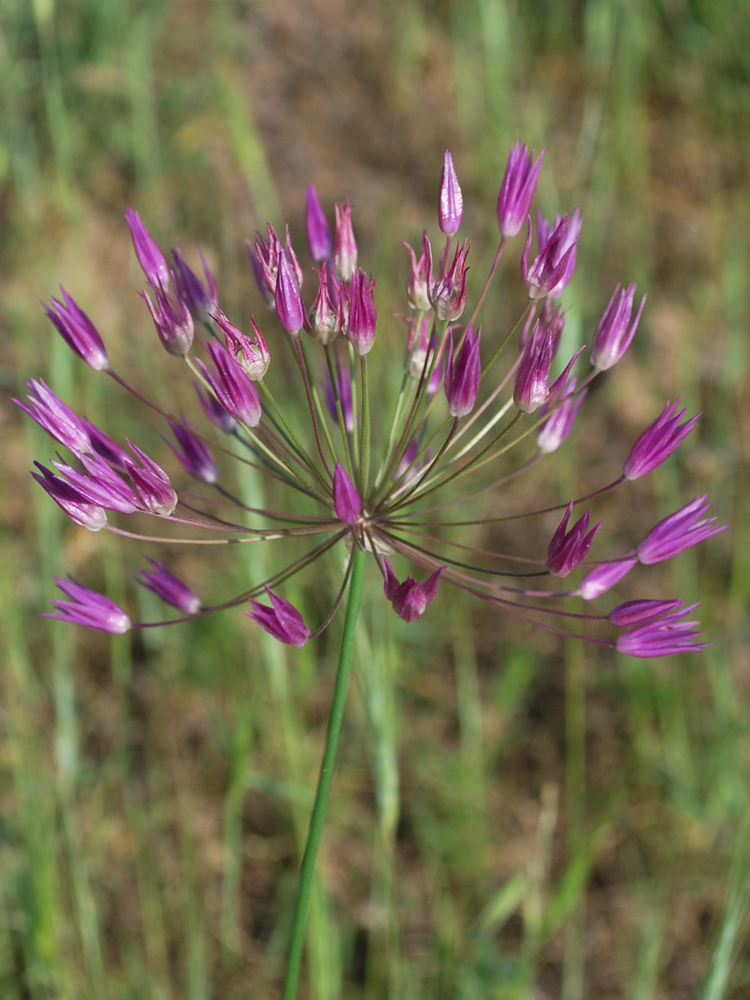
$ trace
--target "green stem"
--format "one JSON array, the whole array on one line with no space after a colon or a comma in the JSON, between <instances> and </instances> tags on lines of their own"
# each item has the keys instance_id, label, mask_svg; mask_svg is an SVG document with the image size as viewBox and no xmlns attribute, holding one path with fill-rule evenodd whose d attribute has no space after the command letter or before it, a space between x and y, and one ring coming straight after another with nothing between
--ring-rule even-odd
<instances>
[{"instance_id":1,"label":"green stem","mask_svg":"<svg viewBox=\"0 0 750 1000\"><path fill-rule=\"evenodd\" d=\"M352 557L352 568L349 599L342 637L337 675L327 734L306 846L301 867L299 888L293 920L287 967L281 1000L295 1000L304 943L306 920L312 892L317 854L320 842L342 724L355 635L355 628L359 613L366 556L365 551L355 546Z\"/></svg>"},{"instance_id":2,"label":"green stem","mask_svg":"<svg viewBox=\"0 0 750 1000\"><path fill-rule=\"evenodd\" d=\"M366 356L360 356L362 396L361 405L361 416L360 473L360 494L364 499L367 493L369 474L370 450L370 412Z\"/></svg>"}]
</instances>

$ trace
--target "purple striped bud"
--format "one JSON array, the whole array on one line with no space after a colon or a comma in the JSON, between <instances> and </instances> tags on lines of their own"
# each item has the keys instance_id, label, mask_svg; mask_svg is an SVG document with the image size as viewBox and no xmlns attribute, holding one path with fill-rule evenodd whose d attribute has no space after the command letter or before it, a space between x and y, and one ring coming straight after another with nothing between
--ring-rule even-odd
<instances>
[{"instance_id":1,"label":"purple striped bud","mask_svg":"<svg viewBox=\"0 0 750 1000\"><path fill-rule=\"evenodd\" d=\"M333 253L334 273L338 280L348 283L354 275L357 263L357 247L352 228L350 199L343 205L335 204L335 229Z\"/></svg>"},{"instance_id":2,"label":"purple striped bud","mask_svg":"<svg viewBox=\"0 0 750 1000\"><path fill-rule=\"evenodd\" d=\"M368 281L367 277L362 270L357 268L348 286L349 314L345 333L358 355L363 358L372 348L376 337L377 315L373 295L376 279L372 278Z\"/></svg>"},{"instance_id":3,"label":"purple striped bud","mask_svg":"<svg viewBox=\"0 0 750 1000\"><path fill-rule=\"evenodd\" d=\"M574 593L586 600L594 600L617 584L637 563L637 559L629 558L600 565L586 575Z\"/></svg>"},{"instance_id":4,"label":"purple striped bud","mask_svg":"<svg viewBox=\"0 0 750 1000\"><path fill-rule=\"evenodd\" d=\"M696 544L724 530L729 526L716 526L716 517L701 520L703 514L709 510L710 504L705 495L697 497L687 505L658 523L638 546L636 552L639 561L644 565L648 565L663 561L677 555Z\"/></svg>"},{"instance_id":5,"label":"purple striped bud","mask_svg":"<svg viewBox=\"0 0 750 1000\"><path fill-rule=\"evenodd\" d=\"M178 249L171 249L175 265L174 276L178 296L188 309L195 322L205 323L211 311L217 308L218 302L218 295L215 282L201 251L199 255L206 282L206 287L187 264Z\"/></svg>"},{"instance_id":6,"label":"purple striped bud","mask_svg":"<svg viewBox=\"0 0 750 1000\"><path fill-rule=\"evenodd\" d=\"M13 397L13 401L51 436L77 455L92 452L92 444L90 435L84 421L80 418L49 389L43 380L28 380L27 385L31 390L31 394L27 396L28 404Z\"/></svg>"},{"instance_id":7,"label":"purple striped bud","mask_svg":"<svg viewBox=\"0 0 750 1000\"><path fill-rule=\"evenodd\" d=\"M618 652L635 657L644 658L672 655L701 650L712 644L698 641L703 633L695 630L700 623L696 621L682 621L699 605L693 604L681 610L675 610L656 621L645 624L623 633L616 639L615 646Z\"/></svg>"},{"instance_id":8,"label":"purple striped bud","mask_svg":"<svg viewBox=\"0 0 750 1000\"><path fill-rule=\"evenodd\" d=\"M285 250L279 249L278 270L275 292L275 302L277 314L282 325L291 334L297 334L305 325L306 319L305 310L295 270Z\"/></svg>"},{"instance_id":9,"label":"purple striped bud","mask_svg":"<svg viewBox=\"0 0 750 1000\"><path fill-rule=\"evenodd\" d=\"M168 604L189 615L196 614L201 608L201 601L193 591L182 581L168 572L162 563L146 556L147 561L152 568L148 570L138 569L136 578L138 583L154 593Z\"/></svg>"},{"instance_id":10,"label":"purple striped bud","mask_svg":"<svg viewBox=\"0 0 750 1000\"><path fill-rule=\"evenodd\" d=\"M262 271L265 287L272 297L276 294L282 246L274 227L268 222L267 227L268 242L264 241L260 234L256 234L254 245L257 260ZM293 270L297 284L301 289L303 282L303 272L292 246L288 226L286 226L286 251L287 261ZM251 264L253 259L251 253Z\"/></svg>"},{"instance_id":11,"label":"purple striped bud","mask_svg":"<svg viewBox=\"0 0 750 1000\"><path fill-rule=\"evenodd\" d=\"M162 345L168 353L174 356L184 356L189 352L193 342L194 330L193 320L190 311L182 300L166 294L162 288L157 286L154 290L156 305L144 290L138 293L147 305Z\"/></svg>"},{"instance_id":12,"label":"purple striped bud","mask_svg":"<svg viewBox=\"0 0 750 1000\"><path fill-rule=\"evenodd\" d=\"M628 602L613 609L608 616L610 622L616 627L628 627L647 624L661 618L666 614L677 609L682 605L682 601L678 599L672 600L643 600Z\"/></svg>"},{"instance_id":13,"label":"purple striped bud","mask_svg":"<svg viewBox=\"0 0 750 1000\"><path fill-rule=\"evenodd\" d=\"M41 616L70 622L97 630L115 634L123 634L131 628L131 621L126 613L107 597L81 585L70 577L66 580L54 578L56 584L72 601L58 600L52 601L53 606L61 613L57 614L46 613Z\"/></svg>"},{"instance_id":14,"label":"purple striped bud","mask_svg":"<svg viewBox=\"0 0 750 1000\"><path fill-rule=\"evenodd\" d=\"M311 256L315 262L325 262L329 260L331 255L331 236L330 229L321 205L315 187L308 183L306 191L306 224L307 238Z\"/></svg>"},{"instance_id":15,"label":"purple striped bud","mask_svg":"<svg viewBox=\"0 0 750 1000\"><path fill-rule=\"evenodd\" d=\"M560 396L557 407L553 408L555 404L545 403L539 412L541 416L552 410L547 420L540 426L537 437L537 444L542 454L550 454L557 450L570 433L579 409L589 390L584 390L575 398L576 377L574 373Z\"/></svg>"},{"instance_id":16,"label":"purple striped bud","mask_svg":"<svg viewBox=\"0 0 750 1000\"><path fill-rule=\"evenodd\" d=\"M554 330L550 328L543 328L538 320L525 344L516 374L514 388L514 402L518 409L526 413L532 413L563 390L566 384L572 367L585 348L580 348L569 362L560 376L549 386L549 374L552 358Z\"/></svg>"},{"instance_id":17,"label":"purple striped bud","mask_svg":"<svg viewBox=\"0 0 750 1000\"><path fill-rule=\"evenodd\" d=\"M608 370L623 357L632 342L646 299L644 294L634 320L630 323L636 285L632 284L623 290L618 284L594 334L591 362L593 366L601 371Z\"/></svg>"},{"instance_id":18,"label":"purple striped bud","mask_svg":"<svg viewBox=\"0 0 750 1000\"><path fill-rule=\"evenodd\" d=\"M206 346L215 366L213 370L199 360L195 362L204 378L218 400L231 416L248 427L258 426L262 414L259 393L240 365L218 341L212 339Z\"/></svg>"},{"instance_id":19,"label":"purple striped bud","mask_svg":"<svg viewBox=\"0 0 750 1000\"><path fill-rule=\"evenodd\" d=\"M438 279L432 286L430 293L430 301L434 308L438 319L452 322L458 319L463 312L466 302L466 261L471 246L470 241L466 240L456 247L454 258L449 268L445 271L445 263L442 259ZM432 261L430 255L429 266L429 274L432 275Z\"/></svg>"},{"instance_id":20,"label":"purple striped bud","mask_svg":"<svg viewBox=\"0 0 750 1000\"><path fill-rule=\"evenodd\" d=\"M142 501L143 509L158 516L169 517L174 511L178 502L178 495L172 487L167 473L143 451L128 440L128 445L140 463L140 465L131 459L126 462L126 468L131 481L136 488Z\"/></svg>"},{"instance_id":21,"label":"purple striped bud","mask_svg":"<svg viewBox=\"0 0 750 1000\"><path fill-rule=\"evenodd\" d=\"M272 604L271 608L251 599L253 611L244 613L257 623L274 638L284 643L300 648L310 639L310 630L304 622L300 614L293 605L271 591L269 587L265 585L266 592Z\"/></svg>"},{"instance_id":22,"label":"purple striped bud","mask_svg":"<svg viewBox=\"0 0 750 1000\"><path fill-rule=\"evenodd\" d=\"M55 461L51 463L56 470L63 474L77 492L88 502L104 509L127 513L133 513L142 507L131 485L126 482L98 455L84 456L79 457L85 469L84 473L60 461Z\"/></svg>"},{"instance_id":23,"label":"purple striped bud","mask_svg":"<svg viewBox=\"0 0 750 1000\"><path fill-rule=\"evenodd\" d=\"M225 434L231 434L238 426L236 420L226 411L213 394L209 392L205 392L199 382L193 379L193 385L204 413L209 420Z\"/></svg>"},{"instance_id":24,"label":"purple striped bud","mask_svg":"<svg viewBox=\"0 0 750 1000\"><path fill-rule=\"evenodd\" d=\"M94 451L106 461L108 465L120 472L126 472L125 461L130 457L120 445L90 421L83 419L82 423L88 434Z\"/></svg>"},{"instance_id":25,"label":"purple striped bud","mask_svg":"<svg viewBox=\"0 0 750 1000\"><path fill-rule=\"evenodd\" d=\"M587 557L596 534L602 526L601 522L588 531L590 512L587 511L571 529L567 530L568 524L574 505L571 499L562 520L549 543L546 566L552 575L559 577L565 577L574 569L581 565Z\"/></svg>"},{"instance_id":26,"label":"purple striped bud","mask_svg":"<svg viewBox=\"0 0 750 1000\"><path fill-rule=\"evenodd\" d=\"M411 263L410 272L406 290L409 303L413 309L420 311L427 311L431 306L429 295L432 278L431 268L432 260L431 248L427 236L423 234L422 252L418 260L414 250L405 242L401 241L409 254Z\"/></svg>"},{"instance_id":27,"label":"purple striped bud","mask_svg":"<svg viewBox=\"0 0 750 1000\"><path fill-rule=\"evenodd\" d=\"M654 470L670 456L694 428L701 414L697 414L681 425L680 421L687 411L685 407L677 411L680 401L679 397L674 403L668 403L656 421L643 432L635 443L623 467L624 476L631 481L638 479Z\"/></svg>"},{"instance_id":28,"label":"purple striped bud","mask_svg":"<svg viewBox=\"0 0 750 1000\"><path fill-rule=\"evenodd\" d=\"M558 253L562 255L571 250L566 266L558 282L547 294L551 298L558 298L569 282L575 268L577 252L577 242L579 238L582 224L579 212L575 210L568 225ZM552 226L537 210L538 240L540 248L546 243L554 231L560 226L561 216L557 213Z\"/></svg>"},{"instance_id":29,"label":"purple striped bud","mask_svg":"<svg viewBox=\"0 0 750 1000\"><path fill-rule=\"evenodd\" d=\"M251 381L260 381L265 375L270 363L270 354L265 341L253 317L250 318L253 331L253 339L247 336L230 322L222 311L214 308L209 314L210 318L214 320L224 334L227 349L234 359L241 367Z\"/></svg>"},{"instance_id":30,"label":"purple striped bud","mask_svg":"<svg viewBox=\"0 0 750 1000\"><path fill-rule=\"evenodd\" d=\"M261 259L253 244L248 240L246 240L246 246L253 276L257 287L262 296L267 307L270 309L274 309L274 297L273 292L269 289L265 279L263 264Z\"/></svg>"},{"instance_id":31,"label":"purple striped bud","mask_svg":"<svg viewBox=\"0 0 750 1000\"><path fill-rule=\"evenodd\" d=\"M446 150L444 156L444 162L441 174L438 203L438 220L441 231L450 236L454 235L460 227L463 213L463 197L450 152Z\"/></svg>"},{"instance_id":32,"label":"purple striped bud","mask_svg":"<svg viewBox=\"0 0 750 1000\"><path fill-rule=\"evenodd\" d=\"M435 598L440 577L446 568L444 565L440 567L422 583L417 582L410 574L402 584L398 581L387 559L383 558L381 563L384 574L384 592L386 597L391 603L397 615L407 622L413 621L420 618L428 605Z\"/></svg>"},{"instance_id":33,"label":"purple striped bud","mask_svg":"<svg viewBox=\"0 0 750 1000\"><path fill-rule=\"evenodd\" d=\"M559 294L569 279L572 269L567 268L575 250L578 232L571 243L568 237L574 230L573 222L568 220L568 216L564 215L549 238L543 244L540 236L540 251L530 266L528 261L532 238L532 224L529 216L528 223L528 234L521 265L521 275L530 299L534 300L548 295Z\"/></svg>"},{"instance_id":34,"label":"purple striped bud","mask_svg":"<svg viewBox=\"0 0 750 1000\"><path fill-rule=\"evenodd\" d=\"M47 315L70 348L94 370L99 371L109 369L108 357L99 333L89 318L61 286L61 292L64 302L51 298L49 306L42 303Z\"/></svg>"},{"instance_id":35,"label":"purple striped bud","mask_svg":"<svg viewBox=\"0 0 750 1000\"><path fill-rule=\"evenodd\" d=\"M34 462L41 474L31 473L33 479L41 485L52 499L56 502L70 520L87 529L95 532L101 530L107 524L107 515L103 509L85 499L83 495L68 482L60 477L55 475L39 463Z\"/></svg>"},{"instance_id":36,"label":"purple striped bud","mask_svg":"<svg viewBox=\"0 0 750 1000\"><path fill-rule=\"evenodd\" d=\"M448 351L445 370L444 386L450 415L454 417L464 417L472 411L477 397L481 374L480 342L481 336L481 325L478 329L475 336L473 326L469 323L461 348L454 358L453 332L448 332Z\"/></svg>"},{"instance_id":37,"label":"purple striped bud","mask_svg":"<svg viewBox=\"0 0 750 1000\"><path fill-rule=\"evenodd\" d=\"M178 444L177 446L167 442L179 462L188 473L199 480L209 484L217 483L219 476L219 472L212 454L209 448L193 431L192 426L184 415L180 415L182 426L170 420L168 421Z\"/></svg>"},{"instance_id":38,"label":"purple striped bud","mask_svg":"<svg viewBox=\"0 0 750 1000\"><path fill-rule=\"evenodd\" d=\"M325 262L323 262L319 274L319 288L309 316L310 332L314 339L323 345L328 345L341 332L342 322L342 311L332 302L329 290L329 279ZM344 297L343 293L339 298L339 303Z\"/></svg>"},{"instance_id":39,"label":"purple striped bud","mask_svg":"<svg viewBox=\"0 0 750 1000\"><path fill-rule=\"evenodd\" d=\"M510 152L507 166L498 197L497 207L498 229L504 237L513 237L519 233L528 214L535 191L541 166L544 149L534 163L535 150L528 154L528 146L517 141Z\"/></svg>"},{"instance_id":40,"label":"purple striped bud","mask_svg":"<svg viewBox=\"0 0 750 1000\"><path fill-rule=\"evenodd\" d=\"M362 499L343 466L337 462L335 467L333 481L333 497L336 516L343 522L352 526L356 524L362 512Z\"/></svg>"},{"instance_id":41,"label":"purple striped bud","mask_svg":"<svg viewBox=\"0 0 750 1000\"><path fill-rule=\"evenodd\" d=\"M130 228L135 252L148 283L155 289L161 288L165 289L169 287L171 274L165 258L158 246L142 222L138 212L128 208L125 217Z\"/></svg>"}]
</instances>

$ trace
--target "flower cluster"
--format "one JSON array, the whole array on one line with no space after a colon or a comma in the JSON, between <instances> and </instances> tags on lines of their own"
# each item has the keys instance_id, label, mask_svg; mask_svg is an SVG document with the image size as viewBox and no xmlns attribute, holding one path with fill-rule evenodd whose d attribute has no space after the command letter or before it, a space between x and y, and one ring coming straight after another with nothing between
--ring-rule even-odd
<instances>
[{"instance_id":1,"label":"flower cluster","mask_svg":"<svg viewBox=\"0 0 750 1000\"><path fill-rule=\"evenodd\" d=\"M337 204L333 232L313 186L307 187L306 228L315 291L303 298L305 274L287 228L282 239L271 225L248 244L252 274L282 330L268 331L272 350L254 317L245 333L220 310L218 288L204 259L201 280L175 249L169 262L135 211L126 215L146 286L141 292L163 348L189 368L206 428L199 431L184 415L167 412L114 371L96 326L66 291L44 308L72 350L95 371L106 373L166 422L176 462L204 486L200 496L175 489L168 473L135 443L120 444L70 408L42 381L29 381L30 394L16 403L74 457L37 465L34 478L74 523L90 530L152 539L161 532L140 533L114 524L125 515L159 519L175 531L192 529L182 543L268 542L304 536L312 541L305 555L241 593L210 604L153 558L136 579L179 612L176 622L249 603L248 617L278 640L299 647L323 630L336 612L348 584L354 551L371 554L392 609L407 623L418 618L448 583L522 619L642 658L705 647L690 607L679 600L636 600L599 614L571 610L571 596L588 603L606 593L635 568L670 558L721 530L701 495L649 530L634 549L609 558L590 558L603 524L591 526L586 501L649 473L669 457L697 424L678 401L670 402L625 455L620 477L588 496L536 511L510 511L493 523L562 514L544 550L526 556L474 548L459 541L469 527L490 522L446 518L443 513L476 492L501 488L559 448L568 437L592 381L622 358L636 332L646 296L634 312L635 286L617 287L593 335L588 371L573 373L586 348L580 347L553 376L566 317L556 303L573 275L581 224L579 212L533 223L530 212L542 160L518 142L511 151L497 202L499 248L480 293L466 321L469 240L454 240L463 222L463 196L450 153L445 152L436 219L445 240L436 257L425 233L418 253L408 245L407 324L399 388L390 402L372 400L368 366L378 354L375 279L360 269L350 203ZM285 581L340 542L349 551L332 610L315 630L277 590ZM508 241L527 228L520 273L528 301L511 330L501 335L477 322ZM107 598L70 579L56 581L70 600L57 600L53 617L115 633L162 623L136 622ZM270 479L283 504L275 509L247 508L218 483L229 459L249 463ZM303 421L278 402L266 380L273 357L290 348L305 406ZM576 571L582 576L565 591L556 582ZM403 559L418 568L417 578L396 568ZM510 355L503 373L498 373L500 354ZM385 349L384 365L396 367ZM484 479L466 486L482 469Z\"/></svg>"}]
</instances>

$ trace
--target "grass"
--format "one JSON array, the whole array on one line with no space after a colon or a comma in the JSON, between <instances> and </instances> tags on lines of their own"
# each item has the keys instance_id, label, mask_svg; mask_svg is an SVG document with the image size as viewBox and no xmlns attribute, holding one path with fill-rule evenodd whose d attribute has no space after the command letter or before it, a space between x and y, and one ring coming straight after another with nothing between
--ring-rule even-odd
<instances>
[{"instance_id":1,"label":"grass","mask_svg":"<svg viewBox=\"0 0 750 1000\"><path fill-rule=\"evenodd\" d=\"M160 447L155 426L139 432L138 415L79 365L49 332L37 303L63 283L96 319L122 368L182 404L140 311L122 216L127 203L138 207L164 241L204 246L218 272L227 313L243 320L255 309L241 241L268 218L301 232L301 191L310 178L330 200L352 194L379 287L399 287L405 262L395 237L414 238L432 214L442 148L454 152L479 250L495 241L494 201L508 146L519 136L548 151L540 197L545 212L580 205L585 224L568 328L590 332L618 279L636 280L650 297L639 345L598 395L573 445L545 472L545 499L599 480L643 425L677 394L705 413L698 438L631 496L647 522L705 491L733 530L668 567L662 590L702 601L701 617L715 645L700 657L644 663L561 643L452 598L411 628L384 616L378 593L366 598L340 759L308 934L306 997L441 1000L698 996L702 1000L750 997L747 716L748 563L747 348L749 241L747 6L739 2L548 4L533 11L503 0L382 3L344 19L335 0L277 10L228 4L14 1L0 14L0 203L3 213L0 373L3 395L0 759L0 996L20 998L273 997L278 991L341 626L293 657L231 615L129 641L86 634L35 617L52 593L51 576L69 571L131 604L134 550L73 528L29 485L28 468L50 445L8 402L39 374L111 432ZM210 563L231 585L259 572L260 546L249 555ZM616 502L602 506L610 531L629 538L628 512ZM502 323L512 308L498 293L487 304ZM187 557L179 566L195 581L208 570ZM237 485L250 498L262 487L249 476ZM381 317L404 307L396 297L379 305Z\"/></svg>"}]
</instances>

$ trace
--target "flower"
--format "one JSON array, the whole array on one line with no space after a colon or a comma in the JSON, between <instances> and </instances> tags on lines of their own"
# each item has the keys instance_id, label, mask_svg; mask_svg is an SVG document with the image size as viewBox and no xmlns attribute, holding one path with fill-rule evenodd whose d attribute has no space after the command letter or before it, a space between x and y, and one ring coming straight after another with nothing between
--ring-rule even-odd
<instances>
[{"instance_id":1,"label":"flower","mask_svg":"<svg viewBox=\"0 0 750 1000\"><path fill-rule=\"evenodd\" d=\"M249 337L218 308L218 286L203 260L205 285L174 250L172 270L136 212L127 212L134 246L151 291L142 292L173 366L185 365L198 393L207 433L149 399L110 366L97 331L68 296L46 308L72 349L93 368L102 369L171 430L173 459L201 484L188 491L132 439L127 451L98 427L80 417L41 381L29 382L30 395L17 404L73 455L35 466L33 477L74 523L93 531L108 530L149 543L157 534L141 521L159 517L158 537L172 532L181 545L292 544L294 554L273 563L276 571L208 604L152 557L137 581L188 617L241 607L255 624L283 643L299 647L327 628L352 580L358 594L364 561L371 558L383 576L385 597L398 617L415 623L448 584L525 621L636 656L662 655L705 647L682 600L639 597L598 614L594 604L632 572L634 588L647 568L723 531L702 495L653 527L634 550L590 560L594 538L601 544L603 529L584 504L652 471L682 443L698 421L671 402L629 451L620 478L564 504L529 509L513 502L512 481L561 446L579 415L589 385L620 358L633 337L643 304L633 315L634 286L617 286L594 336L591 371L579 382L572 369L584 348L572 349L561 375L551 375L567 315L557 300L571 278L581 226L580 215L537 218L539 252L531 262L531 203L542 161L518 142L512 149L498 200L499 248L465 326L459 323L468 303L467 268L470 241L452 242L462 221L463 199L449 152L445 152L437 221L446 238L435 267L429 237L423 234L420 256L407 244L405 313L384 337L374 298L375 279L358 266L350 201L336 204L333 240L315 188L306 189L305 216L311 262L320 265L314 293L303 295L303 272L286 227L283 245L272 225L249 246L252 269L278 324L265 338L252 317ZM530 301L512 329L498 332L491 314L478 319L507 238L520 232L524 217L529 219L521 273ZM338 545L344 555L337 595L315 632L278 589ZM69 600L56 602L57 617L111 633L163 623L135 622L105 597L73 581L58 581ZM230 463L249 464L266 489L256 507L233 496ZM503 489L497 518L466 520L464 498ZM519 555L519 520L534 525L552 513L561 520L548 543L539 529L531 533L531 551ZM493 523L492 539L469 545L464 529ZM400 558L416 568L400 581L391 565ZM327 597L326 577L315 577L319 604ZM221 591L224 575L206 573L204 580ZM499 538L504 522L512 528L507 552ZM271 370L271 355L284 350L290 355ZM215 454L210 445L218 429L223 434ZM127 530L118 522L135 518Z\"/></svg>"}]
</instances>

